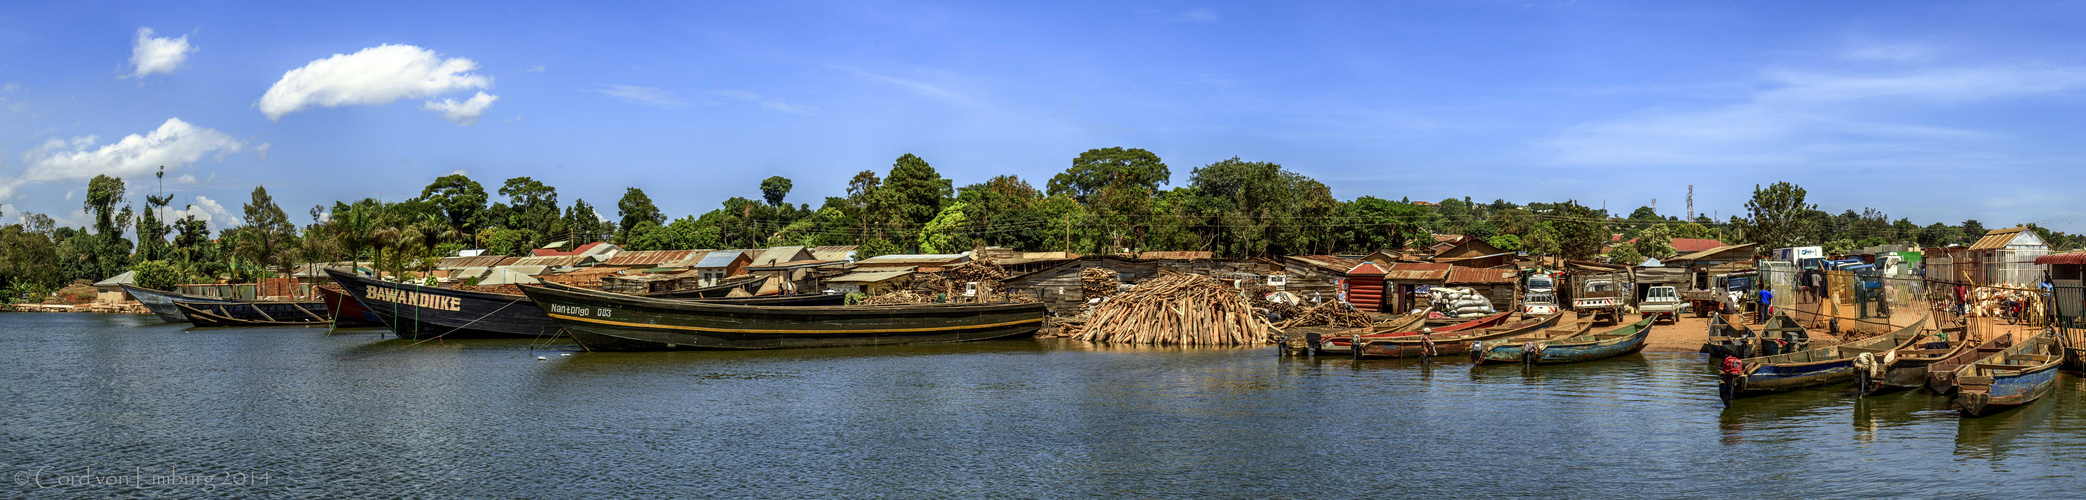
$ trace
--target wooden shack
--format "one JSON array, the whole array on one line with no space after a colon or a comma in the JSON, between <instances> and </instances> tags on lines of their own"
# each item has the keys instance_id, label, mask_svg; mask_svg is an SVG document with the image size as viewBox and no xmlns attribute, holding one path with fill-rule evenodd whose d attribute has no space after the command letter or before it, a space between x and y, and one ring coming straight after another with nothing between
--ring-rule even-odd
<instances>
[{"instance_id":1,"label":"wooden shack","mask_svg":"<svg viewBox=\"0 0 2086 500\"><path fill-rule=\"evenodd\" d=\"M1471 288L1490 300L1495 310L1500 311L1517 310L1519 297L1519 271L1514 269L1479 268L1452 265L1443 280L1443 285L1448 287Z\"/></svg>"},{"instance_id":2,"label":"wooden shack","mask_svg":"<svg viewBox=\"0 0 2086 500\"><path fill-rule=\"evenodd\" d=\"M1010 293L1025 294L1043 303L1056 314L1069 316L1079 314L1083 304L1081 274L1088 268L1098 268L1116 272L1118 283L1133 284L1157 275L1160 269L1158 261L1126 258L1112 255L1091 255L1061 262L1035 271L1010 277L1002 282L1002 286Z\"/></svg>"},{"instance_id":3,"label":"wooden shack","mask_svg":"<svg viewBox=\"0 0 2086 500\"><path fill-rule=\"evenodd\" d=\"M1418 295L1429 288L1446 284L1453 265L1442 263L1400 263L1391 267L1384 275L1386 299L1384 311L1403 312L1425 307L1428 302Z\"/></svg>"}]
</instances>

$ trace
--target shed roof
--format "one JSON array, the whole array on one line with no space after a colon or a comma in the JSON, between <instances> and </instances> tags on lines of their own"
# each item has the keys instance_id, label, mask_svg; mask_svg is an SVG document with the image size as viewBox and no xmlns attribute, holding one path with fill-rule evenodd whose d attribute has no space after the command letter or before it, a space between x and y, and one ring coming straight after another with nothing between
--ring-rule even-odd
<instances>
[{"instance_id":1,"label":"shed roof","mask_svg":"<svg viewBox=\"0 0 2086 500\"><path fill-rule=\"evenodd\" d=\"M771 265L750 265L744 268L749 271L771 271L797 269L813 268L831 266L846 264L845 260L802 260L798 261L783 262Z\"/></svg>"},{"instance_id":2,"label":"shed roof","mask_svg":"<svg viewBox=\"0 0 2086 500\"><path fill-rule=\"evenodd\" d=\"M659 250L655 251L632 251L620 252L603 264L610 266L625 267L654 267L661 264L682 260L693 254L696 250Z\"/></svg>"},{"instance_id":3,"label":"shed roof","mask_svg":"<svg viewBox=\"0 0 2086 500\"><path fill-rule=\"evenodd\" d=\"M1136 258L1145 259L1180 260L1211 259L1215 254L1210 251L1145 251L1137 254Z\"/></svg>"},{"instance_id":4,"label":"shed roof","mask_svg":"<svg viewBox=\"0 0 2086 500\"><path fill-rule=\"evenodd\" d=\"M810 256L810 252L804 246L779 246L769 248L757 255L753 260L753 265L760 266L768 266L788 262L792 262L805 259L799 258Z\"/></svg>"},{"instance_id":5,"label":"shed roof","mask_svg":"<svg viewBox=\"0 0 2086 500\"><path fill-rule=\"evenodd\" d=\"M1297 262L1332 271L1338 273L1345 273L1363 262L1332 255L1304 255L1302 256L1287 256L1286 258Z\"/></svg>"},{"instance_id":6,"label":"shed roof","mask_svg":"<svg viewBox=\"0 0 2086 500\"><path fill-rule=\"evenodd\" d=\"M550 256L536 256L520 258L509 265L526 266L568 267L578 265L591 259L591 257L582 255L554 255Z\"/></svg>"},{"instance_id":7,"label":"shed roof","mask_svg":"<svg viewBox=\"0 0 2086 500\"><path fill-rule=\"evenodd\" d=\"M2057 265L2086 265L2086 252L2071 252L2069 253L2052 254L2035 257L2037 258L2032 263L2040 265L2056 264Z\"/></svg>"},{"instance_id":8,"label":"shed roof","mask_svg":"<svg viewBox=\"0 0 2086 500\"><path fill-rule=\"evenodd\" d=\"M1386 270L1374 263L1368 262L1362 262L1344 273L1350 276L1381 276L1385 274Z\"/></svg>"},{"instance_id":9,"label":"shed roof","mask_svg":"<svg viewBox=\"0 0 2086 500\"><path fill-rule=\"evenodd\" d=\"M512 257L497 255L483 255L474 257L452 257L444 258L436 267L442 269L458 269L472 267L492 267L508 263Z\"/></svg>"},{"instance_id":10,"label":"shed roof","mask_svg":"<svg viewBox=\"0 0 2086 500\"><path fill-rule=\"evenodd\" d=\"M837 245L833 246L821 246L809 248L815 260L850 260L855 252L859 247L859 245Z\"/></svg>"},{"instance_id":11,"label":"shed roof","mask_svg":"<svg viewBox=\"0 0 2086 500\"><path fill-rule=\"evenodd\" d=\"M533 276L546 274L550 273L548 267L544 266L530 266L508 265L494 268L488 276L496 275L502 270L507 270L521 273L525 275Z\"/></svg>"},{"instance_id":12,"label":"shed roof","mask_svg":"<svg viewBox=\"0 0 2086 500\"><path fill-rule=\"evenodd\" d=\"M745 252L738 250L720 250L709 252L691 267L702 269L728 268L736 261L745 256Z\"/></svg>"},{"instance_id":13,"label":"shed roof","mask_svg":"<svg viewBox=\"0 0 2086 500\"><path fill-rule=\"evenodd\" d=\"M1486 269L1456 266L1451 266L1445 279L1445 283L1452 284L1516 284L1519 273L1515 270L1509 269Z\"/></svg>"},{"instance_id":14,"label":"shed roof","mask_svg":"<svg viewBox=\"0 0 2086 500\"><path fill-rule=\"evenodd\" d=\"M1723 242L1715 239L1689 238L1672 238L1671 245L1675 252L1684 254L1704 251L1721 247L1726 246Z\"/></svg>"},{"instance_id":15,"label":"shed roof","mask_svg":"<svg viewBox=\"0 0 2086 500\"><path fill-rule=\"evenodd\" d=\"M1384 279L1392 281L1441 281L1447 278L1452 269L1456 267L1445 263L1396 263L1384 274Z\"/></svg>"},{"instance_id":16,"label":"shed roof","mask_svg":"<svg viewBox=\"0 0 2086 500\"><path fill-rule=\"evenodd\" d=\"M478 286L517 285L538 283L539 281L528 274L518 271L511 267L502 267L495 270L486 277L478 282Z\"/></svg>"},{"instance_id":17,"label":"shed roof","mask_svg":"<svg viewBox=\"0 0 2086 500\"><path fill-rule=\"evenodd\" d=\"M92 286L100 287L109 286L116 286L124 284L128 284L135 285L135 271L127 271L96 283Z\"/></svg>"},{"instance_id":18,"label":"shed roof","mask_svg":"<svg viewBox=\"0 0 2086 500\"><path fill-rule=\"evenodd\" d=\"M2025 231L2027 227L2013 227L2015 228L1997 229L1988 232L1968 249L1975 251L1994 250L2003 248L2010 244L2021 232Z\"/></svg>"},{"instance_id":19,"label":"shed roof","mask_svg":"<svg viewBox=\"0 0 2086 500\"><path fill-rule=\"evenodd\" d=\"M911 265L934 265L955 263L965 261L968 256L964 254L894 254L874 257L857 261L857 265L874 266Z\"/></svg>"},{"instance_id":20,"label":"shed roof","mask_svg":"<svg viewBox=\"0 0 2086 500\"><path fill-rule=\"evenodd\" d=\"M1756 242L1737 245L1728 245L1678 256L1667 259L1668 262L1692 261L1705 259L1724 252L1753 247L1757 246Z\"/></svg>"}]
</instances>

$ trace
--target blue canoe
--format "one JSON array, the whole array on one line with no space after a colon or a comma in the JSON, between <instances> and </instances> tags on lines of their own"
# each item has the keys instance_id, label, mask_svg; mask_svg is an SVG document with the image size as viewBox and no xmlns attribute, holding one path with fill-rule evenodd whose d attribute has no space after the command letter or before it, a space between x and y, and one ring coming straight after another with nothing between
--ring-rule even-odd
<instances>
[{"instance_id":1,"label":"blue canoe","mask_svg":"<svg viewBox=\"0 0 2086 500\"><path fill-rule=\"evenodd\" d=\"M1650 332L1659 315L1651 314L1635 323L1605 332L1578 335L1560 339L1519 342L1514 338L1484 348L1483 356L1474 356L1481 364L1492 363L1564 364L1597 360L1635 353L1643 348Z\"/></svg>"},{"instance_id":2,"label":"blue canoe","mask_svg":"<svg viewBox=\"0 0 2086 500\"><path fill-rule=\"evenodd\" d=\"M1747 397L1854 380L1859 373L1854 364L1856 357L1863 353L1876 354L1907 347L1921 336L1923 321L1891 333L1835 346L1774 355L1741 359L1743 374L1732 388L1731 397ZM1778 314L1769 321L1770 326L1776 328L1797 328L1795 321Z\"/></svg>"},{"instance_id":3,"label":"blue canoe","mask_svg":"<svg viewBox=\"0 0 2086 500\"><path fill-rule=\"evenodd\" d=\"M1974 417L1989 415L2031 403L2053 390L2063 356L2054 331L2045 331L2005 350L1959 369L1955 376L1958 392L1955 400L1963 416Z\"/></svg>"}]
</instances>

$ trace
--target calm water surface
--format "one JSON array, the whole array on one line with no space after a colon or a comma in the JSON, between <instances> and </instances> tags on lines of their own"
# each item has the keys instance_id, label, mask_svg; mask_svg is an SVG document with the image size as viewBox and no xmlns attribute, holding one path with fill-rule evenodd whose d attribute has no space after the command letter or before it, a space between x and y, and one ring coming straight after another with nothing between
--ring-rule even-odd
<instances>
[{"instance_id":1,"label":"calm water surface","mask_svg":"<svg viewBox=\"0 0 2086 500\"><path fill-rule=\"evenodd\" d=\"M10 479L0 497L441 496L494 497L1336 497L1867 497L2073 497L2086 469L2086 398L2078 378L2066 374L2054 396L2028 408L1977 420L1959 420L1940 397L1905 392L1857 402L1840 388L1754 398L1722 411L1701 355L1655 354L1540 369L1275 357L1271 349L1128 348L1054 340L1018 340L935 346L745 352L583 353L568 344L530 350L530 342L482 341L411 345L364 330L329 336L320 329L187 329L145 316L0 313L0 459Z\"/></svg>"}]
</instances>

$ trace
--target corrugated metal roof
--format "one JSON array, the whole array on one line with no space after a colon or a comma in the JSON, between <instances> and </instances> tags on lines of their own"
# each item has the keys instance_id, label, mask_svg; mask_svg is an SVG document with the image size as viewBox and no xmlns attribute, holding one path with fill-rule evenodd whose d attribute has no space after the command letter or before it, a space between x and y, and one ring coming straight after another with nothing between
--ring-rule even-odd
<instances>
[{"instance_id":1,"label":"corrugated metal roof","mask_svg":"<svg viewBox=\"0 0 2086 500\"><path fill-rule=\"evenodd\" d=\"M1358 265L1362 262L1333 255L1304 255L1302 256L1287 256L1286 258L1309 265L1322 268L1336 272L1344 273Z\"/></svg>"},{"instance_id":2,"label":"corrugated metal roof","mask_svg":"<svg viewBox=\"0 0 2086 500\"><path fill-rule=\"evenodd\" d=\"M2053 254L2039 256L2034 260L2034 264L2043 265L2053 264L2064 265L2086 265L2086 252L2073 252L2069 253Z\"/></svg>"},{"instance_id":3,"label":"corrugated metal roof","mask_svg":"<svg viewBox=\"0 0 2086 500\"><path fill-rule=\"evenodd\" d=\"M1723 246L1666 259L1666 262L1690 261L1703 259L1723 252L1758 245L1751 243L1746 244Z\"/></svg>"},{"instance_id":4,"label":"corrugated metal roof","mask_svg":"<svg viewBox=\"0 0 2086 500\"><path fill-rule=\"evenodd\" d=\"M835 246L820 246L811 248L810 251L816 260L846 260L851 258L853 253L860 247L857 245L839 245Z\"/></svg>"},{"instance_id":5,"label":"corrugated metal roof","mask_svg":"<svg viewBox=\"0 0 2086 500\"><path fill-rule=\"evenodd\" d=\"M1726 245L1720 241L1715 239L1683 238L1672 238L1671 245L1675 252L1683 254L1703 251L1718 248Z\"/></svg>"},{"instance_id":6,"label":"corrugated metal roof","mask_svg":"<svg viewBox=\"0 0 2086 500\"><path fill-rule=\"evenodd\" d=\"M520 258L510 265L525 266L569 267L577 265L590 259L588 256L576 255L559 255L555 256L540 256Z\"/></svg>"},{"instance_id":7,"label":"corrugated metal roof","mask_svg":"<svg viewBox=\"0 0 2086 500\"><path fill-rule=\"evenodd\" d=\"M1137 258L1146 259L1181 260L1210 259L1213 258L1213 252L1207 251L1147 251L1138 253Z\"/></svg>"},{"instance_id":8,"label":"corrugated metal roof","mask_svg":"<svg viewBox=\"0 0 2086 500\"><path fill-rule=\"evenodd\" d=\"M544 266L528 266L508 265L494 268L489 275L497 275L503 270L510 270L531 276L541 275L549 273L549 269Z\"/></svg>"},{"instance_id":9,"label":"corrugated metal roof","mask_svg":"<svg viewBox=\"0 0 2086 500\"><path fill-rule=\"evenodd\" d=\"M1991 230L1969 248L1974 251L1995 250L2003 248L2012 242L2022 231L2026 230L2025 226L2012 228Z\"/></svg>"},{"instance_id":10,"label":"corrugated metal roof","mask_svg":"<svg viewBox=\"0 0 2086 500\"><path fill-rule=\"evenodd\" d=\"M1453 266L1443 263L1396 263L1384 274L1384 279L1395 281L1438 281L1446 279Z\"/></svg>"},{"instance_id":11,"label":"corrugated metal roof","mask_svg":"<svg viewBox=\"0 0 2086 500\"><path fill-rule=\"evenodd\" d=\"M744 254L744 252L735 250L721 250L709 252L696 263L692 267L700 269L706 268L710 269L727 268Z\"/></svg>"},{"instance_id":12,"label":"corrugated metal roof","mask_svg":"<svg viewBox=\"0 0 2086 500\"><path fill-rule=\"evenodd\" d=\"M845 264L846 260L804 260L802 261L793 261L763 266L749 265L743 269L750 271L765 271L795 269L823 267Z\"/></svg>"},{"instance_id":13,"label":"corrugated metal roof","mask_svg":"<svg viewBox=\"0 0 2086 500\"><path fill-rule=\"evenodd\" d=\"M696 250L660 250L658 251L627 251L618 253L607 261L604 265L623 267L634 267L638 266L651 267L687 258Z\"/></svg>"},{"instance_id":14,"label":"corrugated metal roof","mask_svg":"<svg viewBox=\"0 0 2086 500\"><path fill-rule=\"evenodd\" d=\"M961 254L895 254L874 257L857 261L857 265L866 266L923 265L935 265L956 263L965 261L968 256Z\"/></svg>"},{"instance_id":15,"label":"corrugated metal roof","mask_svg":"<svg viewBox=\"0 0 2086 500\"><path fill-rule=\"evenodd\" d=\"M1345 274L1352 276L1380 276L1385 274L1386 272L1383 268L1373 263L1367 262L1363 262L1345 272Z\"/></svg>"},{"instance_id":16,"label":"corrugated metal roof","mask_svg":"<svg viewBox=\"0 0 2086 500\"><path fill-rule=\"evenodd\" d=\"M754 258L752 264L758 266L769 266L787 262L797 261L800 254L810 254L804 246L779 246L767 249Z\"/></svg>"},{"instance_id":17,"label":"corrugated metal roof","mask_svg":"<svg viewBox=\"0 0 2086 500\"><path fill-rule=\"evenodd\" d=\"M1514 270L1500 269L1485 269L1456 266L1452 266L1445 279L1446 284L1512 284L1517 282L1518 272Z\"/></svg>"},{"instance_id":18,"label":"corrugated metal roof","mask_svg":"<svg viewBox=\"0 0 2086 500\"><path fill-rule=\"evenodd\" d=\"M913 274L910 270L895 271L858 272L825 280L830 283L875 283L903 277Z\"/></svg>"},{"instance_id":19,"label":"corrugated metal roof","mask_svg":"<svg viewBox=\"0 0 2086 500\"><path fill-rule=\"evenodd\" d=\"M444 258L436 267L443 269L458 269L472 267L491 267L502 265L509 257L498 255L485 255L474 257L452 257Z\"/></svg>"}]
</instances>

